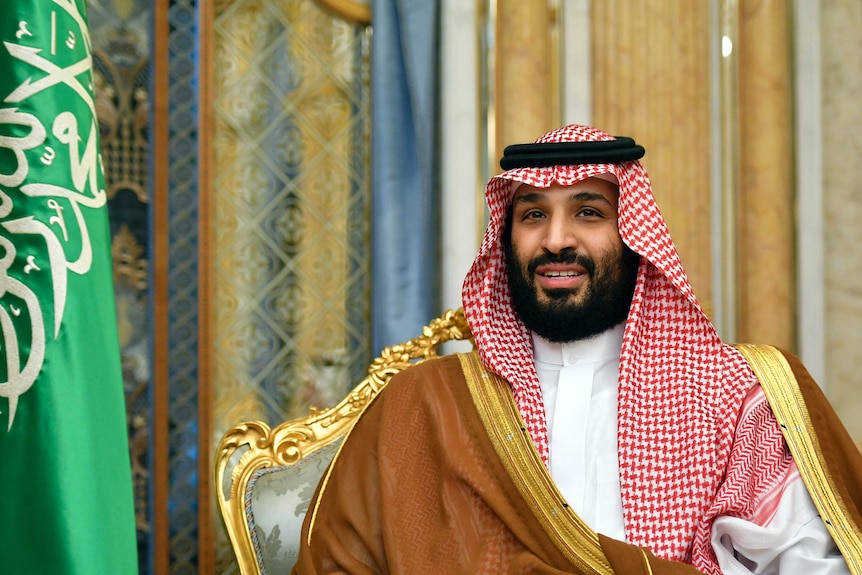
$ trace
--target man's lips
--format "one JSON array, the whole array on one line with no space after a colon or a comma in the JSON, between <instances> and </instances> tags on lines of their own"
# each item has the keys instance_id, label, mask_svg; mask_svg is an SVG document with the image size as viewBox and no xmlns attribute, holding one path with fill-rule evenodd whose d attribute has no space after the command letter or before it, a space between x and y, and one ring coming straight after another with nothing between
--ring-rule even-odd
<instances>
[{"instance_id":1,"label":"man's lips","mask_svg":"<svg viewBox=\"0 0 862 575\"><path fill-rule=\"evenodd\" d=\"M551 265L542 265L536 268L535 273L536 280L539 285L546 289L558 289L573 288L582 284L588 276L587 270L579 265L549 264Z\"/></svg>"},{"instance_id":2,"label":"man's lips","mask_svg":"<svg viewBox=\"0 0 862 575\"><path fill-rule=\"evenodd\" d=\"M535 274L549 277L568 276L575 276L588 274L586 268L577 264L543 264L536 267L534 271Z\"/></svg>"}]
</instances>

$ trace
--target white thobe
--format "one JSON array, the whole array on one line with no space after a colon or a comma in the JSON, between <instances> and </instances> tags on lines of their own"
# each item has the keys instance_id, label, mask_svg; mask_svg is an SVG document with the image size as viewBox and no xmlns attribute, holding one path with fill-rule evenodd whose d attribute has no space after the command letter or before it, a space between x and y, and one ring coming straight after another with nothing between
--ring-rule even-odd
<instances>
[{"instance_id":1,"label":"white thobe","mask_svg":"<svg viewBox=\"0 0 862 575\"><path fill-rule=\"evenodd\" d=\"M552 343L534 334L533 341L536 368L544 399L550 455L550 473L566 501L593 530L619 540L626 540L620 488L617 437L617 411L619 358L625 324L620 325L590 339L563 344ZM838 551L802 482L795 480L782 496L774 519L765 528L735 517L723 516L716 518L712 531L712 545L723 573L765 575L795 573L810 575L847 574L849 569Z\"/></svg>"}]
</instances>

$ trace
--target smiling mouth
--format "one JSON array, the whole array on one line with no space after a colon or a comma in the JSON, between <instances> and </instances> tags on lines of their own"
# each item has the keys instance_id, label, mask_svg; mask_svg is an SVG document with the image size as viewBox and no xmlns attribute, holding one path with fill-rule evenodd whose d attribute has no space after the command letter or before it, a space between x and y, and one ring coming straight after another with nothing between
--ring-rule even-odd
<instances>
[{"instance_id":1,"label":"smiling mouth","mask_svg":"<svg viewBox=\"0 0 862 575\"><path fill-rule=\"evenodd\" d=\"M575 277L579 276L584 275L584 272L564 271L553 271L540 274L544 277L553 278L558 278Z\"/></svg>"}]
</instances>

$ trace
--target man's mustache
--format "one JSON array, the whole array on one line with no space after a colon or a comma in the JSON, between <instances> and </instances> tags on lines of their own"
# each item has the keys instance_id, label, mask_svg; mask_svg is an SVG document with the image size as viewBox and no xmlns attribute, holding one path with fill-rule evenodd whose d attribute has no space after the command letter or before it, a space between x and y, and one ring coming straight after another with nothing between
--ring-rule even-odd
<instances>
[{"instance_id":1,"label":"man's mustache","mask_svg":"<svg viewBox=\"0 0 862 575\"><path fill-rule=\"evenodd\" d=\"M588 256L581 254L570 248L567 248L556 254L546 253L538 256L530 261L527 270L532 277L539 266L547 264L575 264L584 268L591 277L594 273L595 269L595 263L593 259Z\"/></svg>"}]
</instances>

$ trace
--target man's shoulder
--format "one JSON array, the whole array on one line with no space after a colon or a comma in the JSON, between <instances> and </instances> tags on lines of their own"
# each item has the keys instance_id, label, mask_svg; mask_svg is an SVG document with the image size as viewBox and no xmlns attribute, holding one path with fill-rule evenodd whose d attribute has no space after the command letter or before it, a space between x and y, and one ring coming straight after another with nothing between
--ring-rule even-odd
<instances>
[{"instance_id":1,"label":"man's shoulder","mask_svg":"<svg viewBox=\"0 0 862 575\"><path fill-rule=\"evenodd\" d=\"M384 389L395 389L401 392L419 392L444 386L459 385L463 384L464 378L458 354L447 354L449 355L438 356L413 364L403 369L393 376Z\"/></svg>"},{"instance_id":2,"label":"man's shoulder","mask_svg":"<svg viewBox=\"0 0 862 575\"><path fill-rule=\"evenodd\" d=\"M781 348L764 344L738 344L734 346L743 356L756 375L761 387L765 386L770 387L787 385L819 388L799 357L793 353Z\"/></svg>"},{"instance_id":3,"label":"man's shoulder","mask_svg":"<svg viewBox=\"0 0 862 575\"><path fill-rule=\"evenodd\" d=\"M394 403L401 405L423 401L453 394L461 395L462 390L466 390L466 384L458 354L440 355L409 365L392 376L388 382L378 393L377 402Z\"/></svg>"},{"instance_id":4,"label":"man's shoulder","mask_svg":"<svg viewBox=\"0 0 862 575\"><path fill-rule=\"evenodd\" d=\"M405 422L410 421L414 423L424 421L430 425L429 429L436 428L430 421L438 421L447 425L452 422L466 417L473 404L458 355L447 355L429 359L406 367L393 376L389 381L376 395L361 415L360 419L375 428L402 428Z\"/></svg>"}]
</instances>

